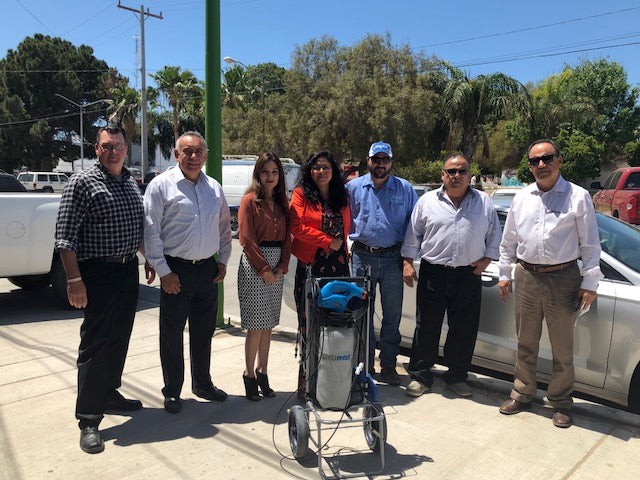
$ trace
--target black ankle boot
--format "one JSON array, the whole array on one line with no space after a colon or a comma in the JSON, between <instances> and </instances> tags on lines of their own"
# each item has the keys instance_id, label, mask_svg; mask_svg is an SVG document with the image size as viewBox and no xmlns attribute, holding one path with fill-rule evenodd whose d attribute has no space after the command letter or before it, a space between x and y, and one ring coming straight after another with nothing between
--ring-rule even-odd
<instances>
[{"instance_id":1,"label":"black ankle boot","mask_svg":"<svg viewBox=\"0 0 640 480\"><path fill-rule=\"evenodd\" d=\"M273 389L270 388L267 375L260 372L256 369L255 371L257 382L259 386L263 396L268 397L274 397L275 393Z\"/></svg>"},{"instance_id":2,"label":"black ankle boot","mask_svg":"<svg viewBox=\"0 0 640 480\"><path fill-rule=\"evenodd\" d=\"M258 385L257 381L255 377L248 377L243 374L243 379L245 388L245 392L246 398L252 401L259 401L261 398L258 392Z\"/></svg>"}]
</instances>

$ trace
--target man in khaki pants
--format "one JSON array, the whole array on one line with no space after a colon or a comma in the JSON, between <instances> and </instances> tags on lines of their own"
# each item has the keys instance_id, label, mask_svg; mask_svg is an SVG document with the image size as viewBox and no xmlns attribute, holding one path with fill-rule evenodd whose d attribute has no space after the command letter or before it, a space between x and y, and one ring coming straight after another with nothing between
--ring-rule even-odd
<instances>
[{"instance_id":1,"label":"man in khaki pants","mask_svg":"<svg viewBox=\"0 0 640 480\"><path fill-rule=\"evenodd\" d=\"M536 366L543 319L546 319L553 355L553 369L546 396L554 408L553 425L564 428L572 425L572 394L575 375L573 363L573 324L579 309L586 309L595 300L598 281L603 277L599 267L600 244L592 201L586 190L565 180L560 174L562 159L558 146L552 141L544 139L534 142L529 148L529 167L536 180L515 196L505 224L500 250L500 293L504 302L512 291L511 265L516 262L515 279L517 286L515 297L515 316L518 339L518 350L514 378L514 386L509 399L500 406L500 413L510 415L531 408L531 401L536 392ZM582 258L582 268L578 267L577 258Z\"/></svg>"}]
</instances>

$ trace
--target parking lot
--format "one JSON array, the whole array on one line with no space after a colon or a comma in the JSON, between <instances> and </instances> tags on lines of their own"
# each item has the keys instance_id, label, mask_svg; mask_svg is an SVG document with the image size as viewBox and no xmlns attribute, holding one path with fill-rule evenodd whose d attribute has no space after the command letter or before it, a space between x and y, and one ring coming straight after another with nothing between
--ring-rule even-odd
<instances>
[{"instance_id":1,"label":"parking lot","mask_svg":"<svg viewBox=\"0 0 640 480\"><path fill-rule=\"evenodd\" d=\"M127 397L142 399L145 408L130 415L107 415L101 425L107 449L100 455L87 455L78 448L79 431L73 415L76 385L75 361L82 313L58 308L49 292L22 292L5 280L0 280L0 479L139 478L164 478L189 479L212 478L245 479L260 476L265 479L318 478L317 455L309 455L300 461L293 460L289 446L286 409L294 404L297 375L294 329L296 322L292 305L283 305L281 333L273 336L269 368L270 382L278 396L255 403L245 400L242 382L244 336L239 328L235 278L240 247L236 240L225 286L225 318L229 326L218 330L213 340L212 374L215 383L229 394L227 402L210 404L192 396L188 378L183 389L184 407L179 415L168 415L162 408L162 380L158 347L158 287L141 284L140 299L121 390ZM432 393L416 398L406 396L403 389L379 384L387 418L388 432L385 470L376 478L491 479L636 479L640 450L640 416L577 398L575 408L575 426L565 430L552 427L550 410L539 391L532 411L512 416L499 415L498 406L509 393L511 383L475 373L469 378L475 394L469 399L456 398L437 377ZM361 428L338 428L335 434L322 432L328 474L372 471L376 458L367 448ZM399 364L403 386L409 384L409 377Z\"/></svg>"}]
</instances>

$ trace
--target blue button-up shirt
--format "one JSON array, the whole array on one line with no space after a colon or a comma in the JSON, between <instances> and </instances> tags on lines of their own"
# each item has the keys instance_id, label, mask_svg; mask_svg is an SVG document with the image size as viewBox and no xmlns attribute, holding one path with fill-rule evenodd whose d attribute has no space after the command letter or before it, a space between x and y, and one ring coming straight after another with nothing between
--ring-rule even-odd
<instances>
[{"instance_id":1,"label":"blue button-up shirt","mask_svg":"<svg viewBox=\"0 0 640 480\"><path fill-rule=\"evenodd\" d=\"M377 190L371 178L371 173L352 180L345 185L349 194L351 217L350 238L354 241L359 241L371 247L380 248L390 247L403 241L413 208L417 200L417 196L409 181L390 175L385 183Z\"/></svg>"},{"instance_id":2,"label":"blue button-up shirt","mask_svg":"<svg viewBox=\"0 0 640 480\"><path fill-rule=\"evenodd\" d=\"M457 209L442 188L436 190L427 192L420 198L413 211L401 250L402 256L406 258L422 258L430 263L453 267L466 266L485 257L497 260L499 256L499 247L501 239L501 230L497 214L489 196L471 187Z\"/></svg>"}]
</instances>

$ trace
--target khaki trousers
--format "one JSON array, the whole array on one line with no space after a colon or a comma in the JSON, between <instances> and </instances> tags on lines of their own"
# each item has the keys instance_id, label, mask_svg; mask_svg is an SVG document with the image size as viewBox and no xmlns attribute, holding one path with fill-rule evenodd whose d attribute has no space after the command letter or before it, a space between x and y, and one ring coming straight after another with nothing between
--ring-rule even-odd
<instances>
[{"instance_id":1,"label":"khaki trousers","mask_svg":"<svg viewBox=\"0 0 640 480\"><path fill-rule=\"evenodd\" d=\"M575 304L581 282L581 278L578 267L574 266L558 271L546 273L539 273L527 271L518 263L515 273L515 314L518 348L513 387L510 398L524 402L530 402L537 391L536 369L543 318L547 323L553 358L553 368L546 396L554 408L572 408L572 394L575 375L573 363L573 328L576 315Z\"/></svg>"}]
</instances>

